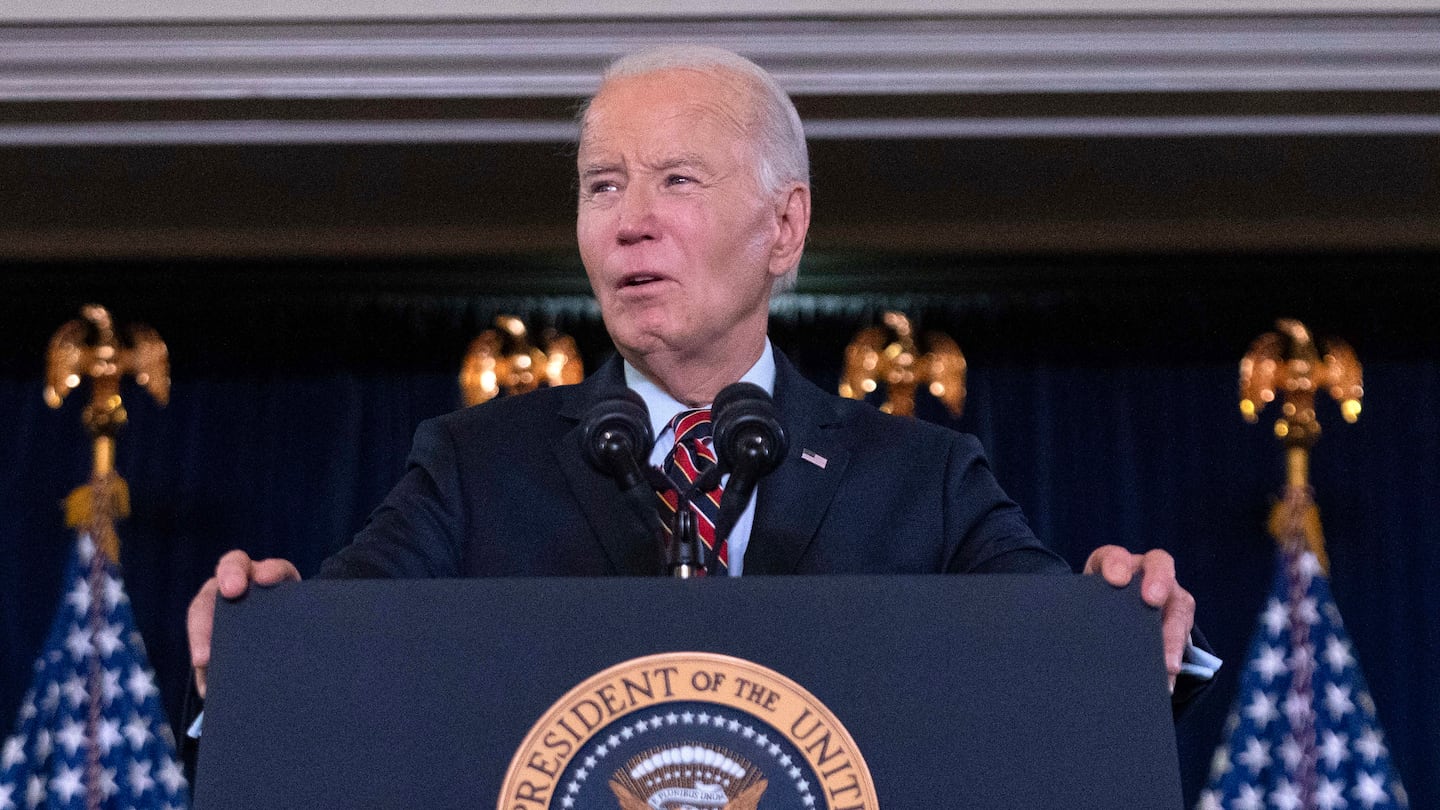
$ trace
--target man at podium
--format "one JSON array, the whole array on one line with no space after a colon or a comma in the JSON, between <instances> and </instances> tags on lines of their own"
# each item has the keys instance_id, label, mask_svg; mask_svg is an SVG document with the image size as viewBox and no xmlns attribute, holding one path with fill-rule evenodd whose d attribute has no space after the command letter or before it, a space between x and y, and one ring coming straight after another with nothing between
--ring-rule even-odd
<instances>
[{"instance_id":1,"label":"man at podium","mask_svg":"<svg viewBox=\"0 0 1440 810\"><path fill-rule=\"evenodd\" d=\"M578 153L577 238L582 259L618 355L583 383L501 399L428 421L419 427L405 475L353 542L322 565L323 577L605 576L659 573L656 552L613 481L585 462L578 443L579 422L603 392L624 386L644 399L656 440L650 462L658 468L704 465L709 405L722 388L742 380L772 393L778 417L790 437L790 453L750 498L717 556L724 574L1068 572L1068 566L1034 537L1018 507L998 488L976 439L922 422L901 419L821 391L803 378L766 338L771 293L793 284L810 222L811 198L807 151L801 122L788 96L764 70L735 54L711 48L674 47L633 53L612 63L582 117ZM1141 574L1141 598L1162 612L1164 655L1171 682L1183 671L1210 677L1188 660L1195 601L1177 582L1172 557L1161 550L1138 555L1114 545L1094 551L1084 569L1122 587ZM226 554L190 606L188 628L198 686L203 689L216 595L238 599L250 584L269 585L300 577L288 560L253 560L237 549Z\"/></svg>"}]
</instances>

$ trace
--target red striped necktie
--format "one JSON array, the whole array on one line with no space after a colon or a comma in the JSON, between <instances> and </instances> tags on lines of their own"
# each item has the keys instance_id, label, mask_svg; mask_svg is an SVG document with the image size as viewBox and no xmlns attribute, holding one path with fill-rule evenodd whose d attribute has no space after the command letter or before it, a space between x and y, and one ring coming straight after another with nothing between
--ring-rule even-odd
<instances>
[{"instance_id":1,"label":"red striped necktie","mask_svg":"<svg viewBox=\"0 0 1440 810\"><path fill-rule=\"evenodd\" d=\"M683 411L675 416L670 424L676 438L674 447L667 456L662 469L676 487L659 494L663 504L662 521L668 540L673 524L672 518L678 507L679 490L687 490L703 474L718 462L711 444L711 410L706 408ZM701 542L705 545L707 560L716 540L716 530L723 488L717 485L714 489L693 495L691 502ZM716 556L719 564L709 573L724 575L728 569L728 550L723 542Z\"/></svg>"}]
</instances>

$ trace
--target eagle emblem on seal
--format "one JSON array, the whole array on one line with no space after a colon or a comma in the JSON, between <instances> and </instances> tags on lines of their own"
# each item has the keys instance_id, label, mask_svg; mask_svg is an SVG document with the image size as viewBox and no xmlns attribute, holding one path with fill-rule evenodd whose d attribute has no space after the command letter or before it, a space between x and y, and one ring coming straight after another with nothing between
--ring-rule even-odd
<instances>
[{"instance_id":1,"label":"eagle emblem on seal","mask_svg":"<svg viewBox=\"0 0 1440 810\"><path fill-rule=\"evenodd\" d=\"M612 775L609 785L618 802L620 810L755 810L768 784L761 771L743 757L718 746L702 744L677 744L651 748L632 757Z\"/></svg>"}]
</instances>

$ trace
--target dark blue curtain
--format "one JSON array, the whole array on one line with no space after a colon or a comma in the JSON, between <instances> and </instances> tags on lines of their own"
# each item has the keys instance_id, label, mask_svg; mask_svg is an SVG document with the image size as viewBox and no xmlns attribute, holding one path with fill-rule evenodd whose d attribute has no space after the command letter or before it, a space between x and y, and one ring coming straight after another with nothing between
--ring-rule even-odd
<instances>
[{"instance_id":1,"label":"dark blue curtain","mask_svg":"<svg viewBox=\"0 0 1440 810\"><path fill-rule=\"evenodd\" d=\"M1037 533L1077 565L1100 543L1170 550L1200 604L1199 620L1227 665L1211 694L1178 728L1187 795L1193 798L1203 781L1271 573L1273 546L1262 527L1283 477L1282 452L1267 426L1242 423L1236 405L1236 359L1276 315L1320 316L1313 328L1350 337L1366 364L1366 407L1358 425L1342 426L1332 404L1321 403L1326 433L1314 456L1314 478L1332 560L1334 588L1414 807L1440 806L1440 628L1440 599L1428 585L1440 576L1440 361L1433 334L1405 319L1416 291L1401 284L1393 298L1355 289L1297 301L1277 290L1238 308L1227 294L1165 296L1165 285L1127 294L1128 280L1091 275L992 292L799 296L777 303L771 331L777 345L819 384L833 390L846 341L887 307L904 308L922 329L947 330L966 349L972 368L965 416L953 421L932 401L921 399L921 416L979 435L1002 482L1026 510ZM454 374L466 342L502 311L576 334L592 368L609 348L594 308L584 297L336 293L215 297L206 304L156 288L106 291L119 321L148 320L170 341L176 367L172 403L160 410L133 386L126 390L131 423L119 442L119 468L131 484L135 515L120 527L128 588L172 717L178 721L187 673L184 607L221 553L230 548L292 559L307 574L350 537L400 474L415 424L458 405ZM62 526L59 500L86 477L89 460L77 400L54 412L41 403L41 356L50 331L74 314L74 293L63 289L4 309L11 349L0 366L0 727L9 729L54 608L70 536Z\"/></svg>"}]
</instances>

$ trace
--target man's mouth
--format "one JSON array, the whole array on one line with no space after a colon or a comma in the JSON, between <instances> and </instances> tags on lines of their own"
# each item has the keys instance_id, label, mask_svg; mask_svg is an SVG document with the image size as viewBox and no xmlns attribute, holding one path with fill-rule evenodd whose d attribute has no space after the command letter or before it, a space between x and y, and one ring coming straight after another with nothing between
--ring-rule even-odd
<instances>
[{"instance_id":1,"label":"man's mouth","mask_svg":"<svg viewBox=\"0 0 1440 810\"><path fill-rule=\"evenodd\" d=\"M621 288L638 287L657 282L663 280L663 277L654 274L638 273L625 275L621 280L619 285Z\"/></svg>"}]
</instances>

